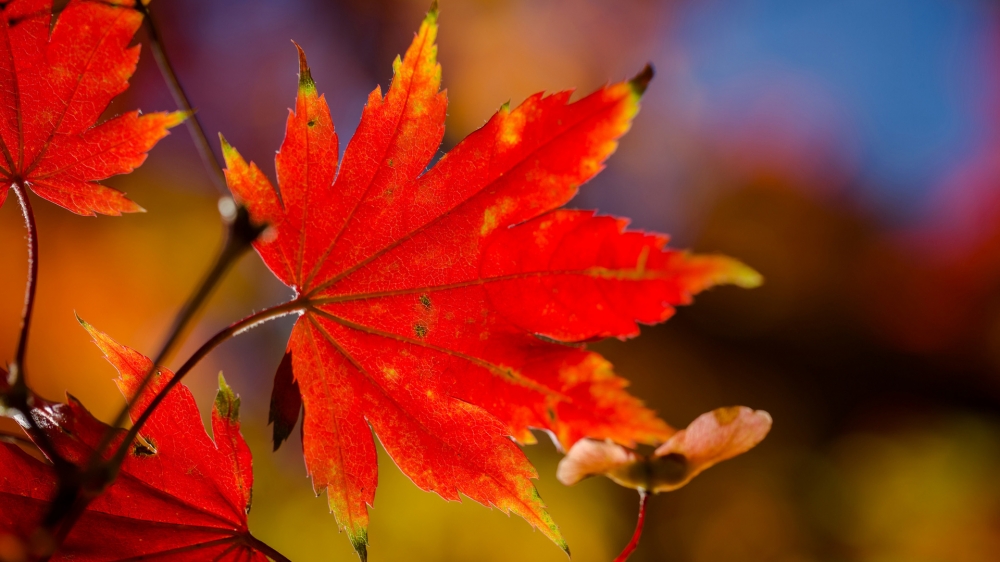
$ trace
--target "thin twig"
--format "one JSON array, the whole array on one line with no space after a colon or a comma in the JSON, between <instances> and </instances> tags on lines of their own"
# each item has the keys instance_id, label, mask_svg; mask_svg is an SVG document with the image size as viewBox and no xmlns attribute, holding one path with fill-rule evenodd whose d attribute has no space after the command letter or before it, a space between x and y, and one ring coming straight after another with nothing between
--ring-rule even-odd
<instances>
[{"instance_id":1,"label":"thin twig","mask_svg":"<svg viewBox=\"0 0 1000 562\"><path fill-rule=\"evenodd\" d=\"M635 550L637 548L643 529L646 509L649 493L640 488L638 491L640 499L639 506L639 513L635 531L629 543L613 562L625 562Z\"/></svg>"},{"instance_id":2,"label":"thin twig","mask_svg":"<svg viewBox=\"0 0 1000 562\"><path fill-rule=\"evenodd\" d=\"M186 120L190 134L204 165L220 195L227 196L229 192L220 160L212 148L200 119L190 101L189 97L183 87L169 58L166 53L162 37L158 27L148 7L142 1L136 1L136 10L144 15L144 21L153 55L178 107L189 114L189 118Z\"/></svg>"},{"instance_id":3,"label":"thin twig","mask_svg":"<svg viewBox=\"0 0 1000 562\"><path fill-rule=\"evenodd\" d=\"M265 226L252 224L245 208L239 207L234 219L230 221L225 244L211 270L178 314L167 338L132 398L120 412L112 426L95 449L83 474L76 472L59 479L59 487L45 520L45 529L54 532L55 546L62 542L91 501L100 495L115 479L128 448L142 426L175 382L162 389L143 413L110 459L105 460L105 454L114 439L115 427L121 426L129 415L130 407L148 386L157 366L163 363L179 341L187 326L203 305L228 270L250 247L263 230ZM134 8L143 14L151 48L166 82L178 106L191 115L187 121L193 141L214 184L222 195L228 194L221 163L211 148L203 127L166 54L161 35L146 5L137 1ZM177 382L211 349L241 330L237 330L223 338L214 338L188 361L175 378Z\"/></svg>"},{"instance_id":4,"label":"thin twig","mask_svg":"<svg viewBox=\"0 0 1000 562\"><path fill-rule=\"evenodd\" d=\"M105 459L105 455L115 438L117 429L128 417L131 408L149 385L156 368L171 351L188 324L210 295L227 271L250 247L263 230L263 226L253 224L246 209L241 207L237 211L236 218L229 223L225 244L213 266L195 292L178 314L171 330L135 393L127 402L94 450L81 477L60 478L57 490L43 523L45 528L55 536L54 544L58 546L66 537L89 503L95 499L113 482L124 459L124 455L136 435L135 431L129 433L111 459ZM145 413L151 413L159 402L154 400Z\"/></svg>"},{"instance_id":5,"label":"thin twig","mask_svg":"<svg viewBox=\"0 0 1000 562\"><path fill-rule=\"evenodd\" d=\"M61 544L91 501L97 498L114 480L135 438L152 414L169 393L199 361L215 348L232 337L268 321L296 312L304 308L303 304L296 300L258 312L231 325L203 344L159 391L135 422L110 459L103 461L103 454L92 453L90 464L80 480L70 480L64 489L61 481L48 516L44 522L46 527L53 535L55 545ZM130 403L136 403L142 391L135 393ZM154 362L151 372L156 372Z\"/></svg>"},{"instance_id":6,"label":"thin twig","mask_svg":"<svg viewBox=\"0 0 1000 562\"><path fill-rule=\"evenodd\" d=\"M128 417L133 402L148 386L156 367L162 364L173 349L189 323L221 280L229 268L247 251L262 229L251 224L248 215L244 211L229 225L225 243L212 268L200 284L194 294L185 304L176 317L169 333L158 354L154 357L150 371L146 373L133 398L121 410L112 424L112 428L120 427ZM109 429L95 451L91 466L103 461L103 454L107 449L114 437L114 431Z\"/></svg>"},{"instance_id":7,"label":"thin twig","mask_svg":"<svg viewBox=\"0 0 1000 562\"><path fill-rule=\"evenodd\" d=\"M222 343L241 333L253 328L268 321L303 310L306 306L297 299L283 304L263 310L234 323L218 333L202 345L176 372L173 377L161 388L136 420L123 440L109 463L114 466L120 466L132 443L154 411L176 385L209 353ZM137 402L141 393L137 392L133 400Z\"/></svg>"}]
</instances>

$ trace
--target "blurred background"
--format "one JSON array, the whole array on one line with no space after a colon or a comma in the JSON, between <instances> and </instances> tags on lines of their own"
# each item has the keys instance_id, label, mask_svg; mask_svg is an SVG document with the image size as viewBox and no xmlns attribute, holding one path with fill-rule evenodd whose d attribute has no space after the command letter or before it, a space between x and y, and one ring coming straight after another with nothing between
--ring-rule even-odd
<instances>
[{"instance_id":1,"label":"blurred background","mask_svg":"<svg viewBox=\"0 0 1000 562\"><path fill-rule=\"evenodd\" d=\"M708 471L682 490L653 498L645 534L633 561L771 561L974 562L1000 559L1000 126L1000 6L984 0L627 0L442 0L439 56L451 102L443 152L484 122L505 101L519 102L535 91L575 88L581 93L633 75L649 60L658 68L633 128L600 176L584 187L572 205L633 218L633 227L671 233L674 246L737 256L763 273L767 284L758 290L717 289L633 341L596 344L641 397L678 428L714 407L742 404L770 411L775 421L772 433L755 451ZM74 319L73 312L139 351L154 354L172 316L211 263L221 237L214 191L185 130L177 128L133 175L109 180L150 212L121 218L81 218L36 199L41 248L39 300L28 362L36 390L55 400L68 390L106 420L122 405L110 368ZM153 3L171 57L211 137L219 131L270 175L296 85L295 40L307 51L315 80L330 104L344 149L370 90L391 80L391 59L406 48L427 7L428 0L173 0ZM244 427L255 456L253 532L294 560L356 560L322 499L313 497L296 438L272 455L266 421L271 380L291 324L274 322L222 346L188 378L207 416L219 369L242 395ZM370 527L371 560L566 560L560 550L523 522L468 501L450 504L417 489L381 454L379 489ZM637 494L599 478L566 489L554 477L559 454L546 442L526 449L541 473L538 486L579 562L608 561L629 541L636 518ZM223 326L291 295L249 254L217 292L179 358ZM13 199L0 212L0 358L13 356L26 272L23 223ZM109 108L109 115L135 107L148 111L175 107L146 47L131 89Z\"/></svg>"}]
</instances>

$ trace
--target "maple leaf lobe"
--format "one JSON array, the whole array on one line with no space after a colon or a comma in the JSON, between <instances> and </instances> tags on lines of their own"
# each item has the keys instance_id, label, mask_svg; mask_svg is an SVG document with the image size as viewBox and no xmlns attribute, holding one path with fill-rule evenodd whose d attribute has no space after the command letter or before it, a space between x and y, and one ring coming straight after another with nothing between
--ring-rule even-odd
<instances>
[{"instance_id":1,"label":"maple leaf lobe","mask_svg":"<svg viewBox=\"0 0 1000 562\"><path fill-rule=\"evenodd\" d=\"M125 90L138 60L139 48L127 46L143 18L131 2L110 3L70 0L49 32L53 6L51 0L16 0L3 4L0 22L0 182L24 185L45 199L80 215L137 213L143 210L117 190L96 183L111 176L130 172L143 162L150 148L185 118L184 112L142 114L132 111L97 124L98 119L113 97ZM5 188L0 195L0 205L8 196Z\"/></svg>"}]
</instances>

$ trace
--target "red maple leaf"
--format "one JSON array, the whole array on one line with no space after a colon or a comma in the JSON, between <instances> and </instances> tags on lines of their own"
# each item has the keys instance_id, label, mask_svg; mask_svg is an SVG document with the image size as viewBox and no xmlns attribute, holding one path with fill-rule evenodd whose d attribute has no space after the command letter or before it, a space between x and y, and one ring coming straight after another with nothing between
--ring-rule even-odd
<instances>
[{"instance_id":1,"label":"red maple leaf","mask_svg":"<svg viewBox=\"0 0 1000 562\"><path fill-rule=\"evenodd\" d=\"M107 491L90 504L52 560L96 561L127 560L150 557L174 560L266 561L265 552L274 552L249 533L247 522L253 483L251 453L240 432L239 412L240 400L220 377L220 387L212 412L213 441L206 433L191 391L182 383L173 389L150 417L123 463L119 475ZM5 533L28 539L43 517L56 490L57 478L52 468L13 445L0 443L0 537ZM64 459L85 466L109 426L97 420L71 395L66 404L44 403L32 412ZM116 382L125 397L133 396L152 364L148 358L84 324L105 355L121 374ZM174 375L166 369L159 369L132 411L133 422L143 411L153 397ZM119 445L126 431L118 430L114 446Z\"/></svg>"},{"instance_id":2,"label":"red maple leaf","mask_svg":"<svg viewBox=\"0 0 1000 562\"><path fill-rule=\"evenodd\" d=\"M330 507L362 557L366 556L368 507L373 503L378 474L372 429L394 461L417 486L456 501L460 494L521 516L565 549L565 543L529 480L537 475L514 441L534 442L529 427L549 430L566 449L584 435L628 444L661 442L674 431L623 389L626 385L602 357L575 343L612 336L626 339L639 333L637 324L667 320L676 304L689 303L691 295L716 283L758 284L759 276L745 265L720 256L694 256L665 248L666 236L625 231L625 221L584 211L559 210L603 165L629 126L652 72L649 68L632 81L611 85L570 104L570 92L532 96L513 111L505 107L425 172L442 139L447 102L436 57L437 13L431 10L402 60L395 59L393 83L384 97L378 87L371 94L338 170L338 142L324 96L319 95L301 50L298 94L276 162L279 192L254 164L249 164L223 140L227 180L236 198L247 206L254 220L272 225L275 235L258 241L255 248L275 275L294 290L304 309L291 334L288 353L277 373L272 408L276 446L289 432L304 404L303 448L316 491L327 490Z\"/></svg>"},{"instance_id":3,"label":"red maple leaf","mask_svg":"<svg viewBox=\"0 0 1000 562\"><path fill-rule=\"evenodd\" d=\"M5 185L22 182L41 197L80 215L108 214L112 215L143 210L118 191L95 182L131 171L145 160L147 151L173 127L184 120L183 113L156 113L141 115L136 110L95 125L112 98L125 90L137 63L140 46L127 47L143 19L131 0L71 0L60 14L51 30L52 0L15 0L3 3L0 25L0 180ZM0 205L6 199L7 189L0 190Z\"/></svg>"}]
</instances>

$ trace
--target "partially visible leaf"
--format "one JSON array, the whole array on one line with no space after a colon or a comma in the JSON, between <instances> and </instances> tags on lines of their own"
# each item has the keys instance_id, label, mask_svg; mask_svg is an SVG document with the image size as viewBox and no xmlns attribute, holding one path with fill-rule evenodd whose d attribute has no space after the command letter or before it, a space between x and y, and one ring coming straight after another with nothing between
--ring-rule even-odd
<instances>
[{"instance_id":1,"label":"partially visible leaf","mask_svg":"<svg viewBox=\"0 0 1000 562\"><path fill-rule=\"evenodd\" d=\"M126 113L98 125L97 121L113 97L125 90L138 61L139 47L128 47L143 17L134 7L134 0L72 0L63 8L50 32L53 17L51 0L15 0L0 4L0 181L0 205L6 199L9 184L22 181L38 195L79 215L105 214L112 215L143 210L118 191L95 182L131 171L145 160L147 151L173 127L184 120L183 113Z\"/></svg>"},{"instance_id":2,"label":"partially visible leaf","mask_svg":"<svg viewBox=\"0 0 1000 562\"><path fill-rule=\"evenodd\" d=\"M239 399L220 376L220 388L212 411L213 440L207 435L191 392L182 384L174 388L149 419L128 454L114 483L89 506L52 560L95 561L155 559L190 561L266 561L262 543L251 535L247 526L253 483L251 453L240 433ZM36 529L57 487L54 469L12 445L0 444L0 495L5 509L0 510L0 535L6 533L26 538ZM41 403L33 414L62 457L79 466L86 463L108 427L96 419L71 395L66 404ZM98 346L120 374L117 384L127 398L133 395L151 364L150 360L85 324ZM132 412L133 422L154 396L174 375L161 367ZM117 430L116 447L124 436L124 430Z\"/></svg>"},{"instance_id":3,"label":"partially visible leaf","mask_svg":"<svg viewBox=\"0 0 1000 562\"><path fill-rule=\"evenodd\" d=\"M273 443L275 452L290 435L301 414L302 408L302 400L298 384L294 378L291 352L286 352L276 371L270 403L269 423L273 425Z\"/></svg>"},{"instance_id":4,"label":"partially visible leaf","mask_svg":"<svg viewBox=\"0 0 1000 562\"><path fill-rule=\"evenodd\" d=\"M762 441L770 429L772 421L768 413L740 406L718 409L700 416L685 429L678 431L647 458L612 442L585 439L576 443L559 463L557 477L563 484L572 485L589 476L604 475L623 486L655 493L675 490L683 486L701 472L717 463L746 452Z\"/></svg>"}]
</instances>

